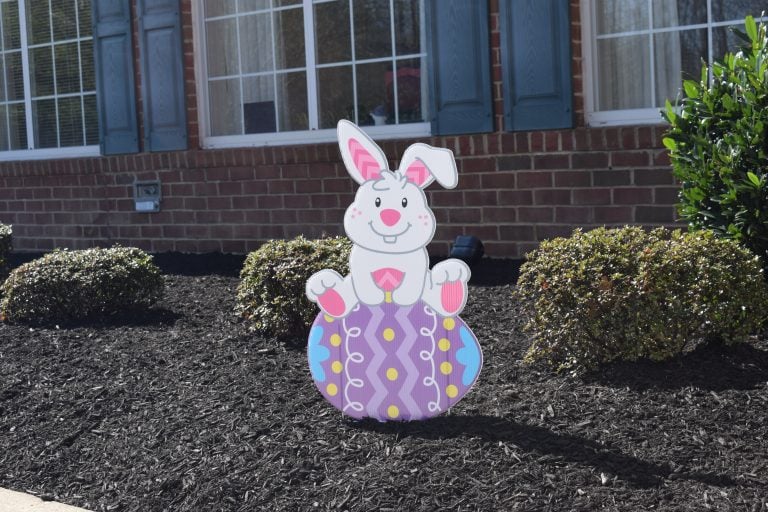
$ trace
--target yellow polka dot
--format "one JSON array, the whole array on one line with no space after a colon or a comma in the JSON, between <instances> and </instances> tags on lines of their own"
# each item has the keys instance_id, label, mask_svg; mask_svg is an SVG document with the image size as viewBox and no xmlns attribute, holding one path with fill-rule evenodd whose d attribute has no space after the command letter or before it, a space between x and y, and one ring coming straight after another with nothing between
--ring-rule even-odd
<instances>
[{"instance_id":1,"label":"yellow polka dot","mask_svg":"<svg viewBox=\"0 0 768 512\"><path fill-rule=\"evenodd\" d=\"M458 388L454 385L450 385L446 387L446 393L449 398L455 398L458 394Z\"/></svg>"},{"instance_id":2,"label":"yellow polka dot","mask_svg":"<svg viewBox=\"0 0 768 512\"><path fill-rule=\"evenodd\" d=\"M449 362L442 362L440 366L440 370L444 375L448 375L451 374L452 370L452 364Z\"/></svg>"},{"instance_id":3,"label":"yellow polka dot","mask_svg":"<svg viewBox=\"0 0 768 512\"><path fill-rule=\"evenodd\" d=\"M339 334L332 334L330 338L330 342L332 346L337 347L341 344L341 338Z\"/></svg>"},{"instance_id":4,"label":"yellow polka dot","mask_svg":"<svg viewBox=\"0 0 768 512\"><path fill-rule=\"evenodd\" d=\"M443 326L446 330L450 330L454 329L455 325L455 320L452 318L448 317L443 320Z\"/></svg>"},{"instance_id":5,"label":"yellow polka dot","mask_svg":"<svg viewBox=\"0 0 768 512\"><path fill-rule=\"evenodd\" d=\"M326 388L326 392L331 396L335 396L338 392L338 388L335 384L331 383L329 384L328 384Z\"/></svg>"},{"instance_id":6,"label":"yellow polka dot","mask_svg":"<svg viewBox=\"0 0 768 512\"><path fill-rule=\"evenodd\" d=\"M446 338L441 338L438 343L438 347L441 351L445 351L444 352L449 350L451 345L450 341Z\"/></svg>"},{"instance_id":7,"label":"yellow polka dot","mask_svg":"<svg viewBox=\"0 0 768 512\"><path fill-rule=\"evenodd\" d=\"M341 373L343 366L341 362L339 361L334 361L331 366L332 371L335 373Z\"/></svg>"},{"instance_id":8,"label":"yellow polka dot","mask_svg":"<svg viewBox=\"0 0 768 512\"><path fill-rule=\"evenodd\" d=\"M398 373L397 369L393 368L389 368L386 373L387 379L391 381L395 381L398 377Z\"/></svg>"},{"instance_id":9,"label":"yellow polka dot","mask_svg":"<svg viewBox=\"0 0 768 512\"><path fill-rule=\"evenodd\" d=\"M393 340L395 336L394 330L390 328L387 328L383 330L382 335L385 340L389 342Z\"/></svg>"},{"instance_id":10,"label":"yellow polka dot","mask_svg":"<svg viewBox=\"0 0 768 512\"><path fill-rule=\"evenodd\" d=\"M387 413L390 418L397 418L399 415L399 411L398 407L394 405L390 405L387 410Z\"/></svg>"},{"instance_id":11,"label":"yellow polka dot","mask_svg":"<svg viewBox=\"0 0 768 512\"><path fill-rule=\"evenodd\" d=\"M335 318L329 315L325 314L324 317L325 321L328 323L333 323L334 319Z\"/></svg>"}]
</instances>

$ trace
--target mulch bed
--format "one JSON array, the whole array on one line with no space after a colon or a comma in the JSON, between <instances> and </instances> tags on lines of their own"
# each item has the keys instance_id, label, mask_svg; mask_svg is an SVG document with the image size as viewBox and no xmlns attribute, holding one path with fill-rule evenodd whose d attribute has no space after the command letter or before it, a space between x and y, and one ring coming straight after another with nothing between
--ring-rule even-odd
<instances>
[{"instance_id":1,"label":"mulch bed","mask_svg":"<svg viewBox=\"0 0 768 512\"><path fill-rule=\"evenodd\" d=\"M510 284L498 278L510 273L486 268L470 292L470 302L462 315L483 345L486 363L476 387L449 414L421 423L383 423L347 420L323 400L311 381L302 342L294 346L251 334L232 313L237 278L232 275L168 275L166 299L149 315L111 325L40 329L0 324L0 486L95 510L147 511L284 510L623 510L768 510L768 340L733 347L701 346L677 360L663 364L639 363L613 365L582 379L555 375L545 368L520 362L527 346Z\"/></svg>"}]
</instances>

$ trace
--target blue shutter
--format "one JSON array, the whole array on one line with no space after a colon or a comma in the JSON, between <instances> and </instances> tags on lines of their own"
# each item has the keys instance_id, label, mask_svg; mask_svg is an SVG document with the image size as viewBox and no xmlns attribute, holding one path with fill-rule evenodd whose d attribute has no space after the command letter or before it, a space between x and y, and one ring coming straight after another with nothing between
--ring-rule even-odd
<instances>
[{"instance_id":1,"label":"blue shutter","mask_svg":"<svg viewBox=\"0 0 768 512\"><path fill-rule=\"evenodd\" d=\"M508 131L567 128L573 126L569 11L569 0L500 0L500 19L504 101L505 107L505 126Z\"/></svg>"},{"instance_id":2,"label":"blue shutter","mask_svg":"<svg viewBox=\"0 0 768 512\"><path fill-rule=\"evenodd\" d=\"M488 2L484 0L428 0L426 21L429 68L429 77L432 111L432 133L438 135L486 132L493 131L493 117L491 87Z\"/></svg>"},{"instance_id":3,"label":"blue shutter","mask_svg":"<svg viewBox=\"0 0 768 512\"><path fill-rule=\"evenodd\" d=\"M182 39L180 17L179 0L139 0L137 5L139 20L139 38L144 116L144 150L153 151L183 150L187 148L187 135L184 82Z\"/></svg>"},{"instance_id":4,"label":"blue shutter","mask_svg":"<svg viewBox=\"0 0 768 512\"><path fill-rule=\"evenodd\" d=\"M106 155L126 153L134 153L138 151L138 129L136 115L136 104L131 31L131 22L130 3L123 0L92 0L93 14L94 51L101 152Z\"/></svg>"}]
</instances>

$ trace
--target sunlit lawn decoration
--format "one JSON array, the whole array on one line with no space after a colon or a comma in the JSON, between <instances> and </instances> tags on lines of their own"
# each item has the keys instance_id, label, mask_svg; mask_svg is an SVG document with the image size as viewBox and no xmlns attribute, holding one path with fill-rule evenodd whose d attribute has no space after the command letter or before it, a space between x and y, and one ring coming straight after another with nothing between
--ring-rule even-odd
<instances>
[{"instance_id":1,"label":"sunlit lawn decoration","mask_svg":"<svg viewBox=\"0 0 768 512\"><path fill-rule=\"evenodd\" d=\"M345 231L353 244L350 260L350 274L344 277L329 268L316 273L307 281L306 294L322 308L310 331L308 350L310 368L316 385L326 399L345 413L355 418L370 417L382 420L416 420L434 416L446 410L462 398L476 381L482 365L481 349L472 331L458 316L466 302L470 270L461 260L451 259L439 263L430 271L426 247L435 234L435 216L428 206L423 189L435 180L446 188L454 188L459 180L452 151L415 143L405 151L398 170L390 171L382 150L354 124L341 120L338 125L338 137L342 156L349 174L360 186L354 201L347 209L344 218Z\"/></svg>"}]
</instances>

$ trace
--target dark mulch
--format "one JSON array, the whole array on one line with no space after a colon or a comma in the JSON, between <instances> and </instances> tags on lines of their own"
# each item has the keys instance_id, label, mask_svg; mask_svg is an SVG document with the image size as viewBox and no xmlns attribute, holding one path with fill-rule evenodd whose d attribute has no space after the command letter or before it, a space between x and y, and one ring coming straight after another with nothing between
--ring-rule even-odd
<instances>
[{"instance_id":1,"label":"dark mulch","mask_svg":"<svg viewBox=\"0 0 768 512\"><path fill-rule=\"evenodd\" d=\"M312 384L303 351L247 332L231 313L237 278L225 275L170 275L167 297L153 314L115 325L33 330L18 326L0 325L0 485L96 510L154 511L277 510L682 510L768 510L768 341L731 348L704 346L671 363L618 364L582 379L553 375L546 369L521 363L526 346L509 284L491 286L493 270L473 288L464 317L484 346L486 363L476 388L447 415L423 423L385 424L347 420L325 403Z\"/></svg>"}]
</instances>

